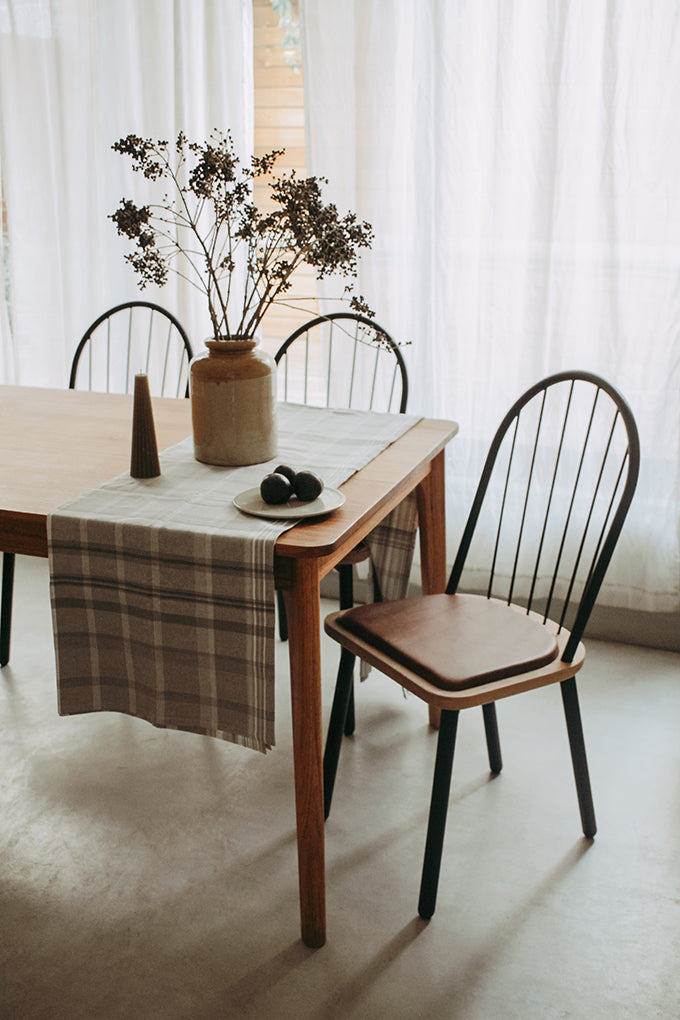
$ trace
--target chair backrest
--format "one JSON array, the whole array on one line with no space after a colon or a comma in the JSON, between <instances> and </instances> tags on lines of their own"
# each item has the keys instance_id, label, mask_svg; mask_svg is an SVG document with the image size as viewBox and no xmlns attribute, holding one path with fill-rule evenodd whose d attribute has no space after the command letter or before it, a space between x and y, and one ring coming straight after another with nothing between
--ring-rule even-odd
<instances>
[{"instance_id":1,"label":"chair backrest","mask_svg":"<svg viewBox=\"0 0 680 1020\"><path fill-rule=\"evenodd\" d=\"M316 317L295 330L281 346L275 356L279 371L279 399L300 403L381 411L405 412L408 398L408 375L401 351L387 331L373 320L357 313L336 312Z\"/></svg>"},{"instance_id":2,"label":"chair backrest","mask_svg":"<svg viewBox=\"0 0 680 1020\"><path fill-rule=\"evenodd\" d=\"M189 363L194 354L185 330L174 315L157 304L141 301L130 301L111 308L96 319L81 338L73 358L68 387L120 393L134 392L134 375L143 371L148 376L150 391L153 396L183 397L189 395Z\"/></svg>"},{"instance_id":3,"label":"chair backrest","mask_svg":"<svg viewBox=\"0 0 680 1020\"><path fill-rule=\"evenodd\" d=\"M492 441L447 587L449 594L457 590L469 552L475 569L466 575L466 586L535 611L572 631L562 658L571 662L588 620L633 497L639 470L639 439L634 417L626 401L609 383L592 373L572 371L555 374L532 386L509 410Z\"/></svg>"}]
</instances>

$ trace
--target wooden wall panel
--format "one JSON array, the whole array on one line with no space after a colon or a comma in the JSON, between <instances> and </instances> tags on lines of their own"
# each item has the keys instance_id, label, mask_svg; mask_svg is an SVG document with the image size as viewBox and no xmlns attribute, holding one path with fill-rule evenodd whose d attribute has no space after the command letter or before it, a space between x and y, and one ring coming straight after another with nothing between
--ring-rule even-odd
<instances>
[{"instance_id":1,"label":"wooden wall panel","mask_svg":"<svg viewBox=\"0 0 680 1020\"><path fill-rule=\"evenodd\" d=\"M254 30L255 144L255 154L260 155L273 149L285 148L286 152L276 164L279 171L295 170L299 176L306 176L303 77L302 68L294 69L288 61L283 43L285 32L279 25L278 15L272 10L270 0L253 0ZM316 313L314 272L304 266L296 276L293 286L286 296L287 305L295 305L308 298L299 309L278 305L269 312L263 323L263 346L270 351L275 351L284 338L299 325ZM256 191L255 200L262 209L269 209L268 190L265 185L260 185Z\"/></svg>"}]
</instances>

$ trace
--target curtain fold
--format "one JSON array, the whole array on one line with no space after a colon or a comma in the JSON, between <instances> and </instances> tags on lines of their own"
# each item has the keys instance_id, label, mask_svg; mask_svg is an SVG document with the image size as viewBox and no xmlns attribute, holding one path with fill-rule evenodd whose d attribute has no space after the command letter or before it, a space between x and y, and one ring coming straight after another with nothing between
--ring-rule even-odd
<instances>
[{"instance_id":1,"label":"curtain fold","mask_svg":"<svg viewBox=\"0 0 680 1020\"><path fill-rule=\"evenodd\" d=\"M0 198L2 202L0 209L0 345L0 378L10 378L13 373L11 335L9 309L9 268L8 263L9 251L5 234L5 217L4 194L2 178L2 163L0 159Z\"/></svg>"},{"instance_id":2,"label":"curtain fold","mask_svg":"<svg viewBox=\"0 0 680 1020\"><path fill-rule=\"evenodd\" d=\"M8 226L11 333L2 321L1 381L30 385L66 386L72 354L81 335L99 313L121 301L147 298L170 308L185 326L196 350L210 332L205 299L194 287L172 275L165 287L139 290L135 273L123 260L128 247L108 218L123 196L144 201L144 181L110 145L125 134L173 139L181 128L191 140L203 141L212 129L230 130L243 159L249 160L253 144L252 2L243 0L0 0L0 157Z\"/></svg>"},{"instance_id":3,"label":"curtain fold","mask_svg":"<svg viewBox=\"0 0 680 1020\"><path fill-rule=\"evenodd\" d=\"M450 448L447 488L449 555L455 551L489 439L504 412L527 385L554 371L576 367L600 373L620 389L631 403L641 432L642 464L640 486L600 599L606 605L670 612L680 609L680 188L680 142L676 116L680 93L680 7L671 0L564 0L554 5L538 0L418 0L302 0L301 15L309 172L328 177L331 197L373 224L377 240L361 264L358 288L394 337L404 341L411 388L409 411L456 419L462 428Z\"/></svg>"}]
</instances>

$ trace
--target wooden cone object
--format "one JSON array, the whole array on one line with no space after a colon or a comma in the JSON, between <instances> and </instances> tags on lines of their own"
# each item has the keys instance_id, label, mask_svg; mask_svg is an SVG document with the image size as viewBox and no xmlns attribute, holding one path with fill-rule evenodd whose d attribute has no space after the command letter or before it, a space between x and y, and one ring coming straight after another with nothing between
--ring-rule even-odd
<instances>
[{"instance_id":1,"label":"wooden cone object","mask_svg":"<svg viewBox=\"0 0 680 1020\"><path fill-rule=\"evenodd\" d=\"M147 374L140 373L135 376L132 433L131 458L130 475L135 478L149 478L156 477L161 474L148 378Z\"/></svg>"}]
</instances>

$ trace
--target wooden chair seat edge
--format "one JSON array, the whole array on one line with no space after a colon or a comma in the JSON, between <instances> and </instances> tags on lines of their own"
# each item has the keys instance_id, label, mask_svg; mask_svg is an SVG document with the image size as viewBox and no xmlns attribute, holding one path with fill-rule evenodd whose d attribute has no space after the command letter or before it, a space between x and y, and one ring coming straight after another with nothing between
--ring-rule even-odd
<instances>
[{"instance_id":1,"label":"wooden chair seat edge","mask_svg":"<svg viewBox=\"0 0 680 1020\"><path fill-rule=\"evenodd\" d=\"M363 539L351 550L351 551L344 555L338 566L343 565L353 565L365 561L370 558L370 552Z\"/></svg>"},{"instance_id":2,"label":"wooden chair seat edge","mask_svg":"<svg viewBox=\"0 0 680 1020\"><path fill-rule=\"evenodd\" d=\"M439 594L424 595L415 599L402 599L358 606L346 617L345 627L432 684L446 690L464 690L533 670L553 661L559 654L554 630L543 625L543 620L501 600L474 594Z\"/></svg>"},{"instance_id":3,"label":"wooden chair seat edge","mask_svg":"<svg viewBox=\"0 0 680 1020\"><path fill-rule=\"evenodd\" d=\"M383 653L379 651L344 627L342 619L347 611L337 611L324 618L324 630L328 635L361 659L389 677L433 707L445 710L458 710L490 703L512 695L563 681L572 677L581 669L585 658L585 647L581 641L572 662L566 663L560 659L571 634L564 629L557 635L558 657L547 665L531 671L470 688L453 691L447 691L435 686ZM551 621L547 621L546 626L551 626Z\"/></svg>"}]
</instances>

